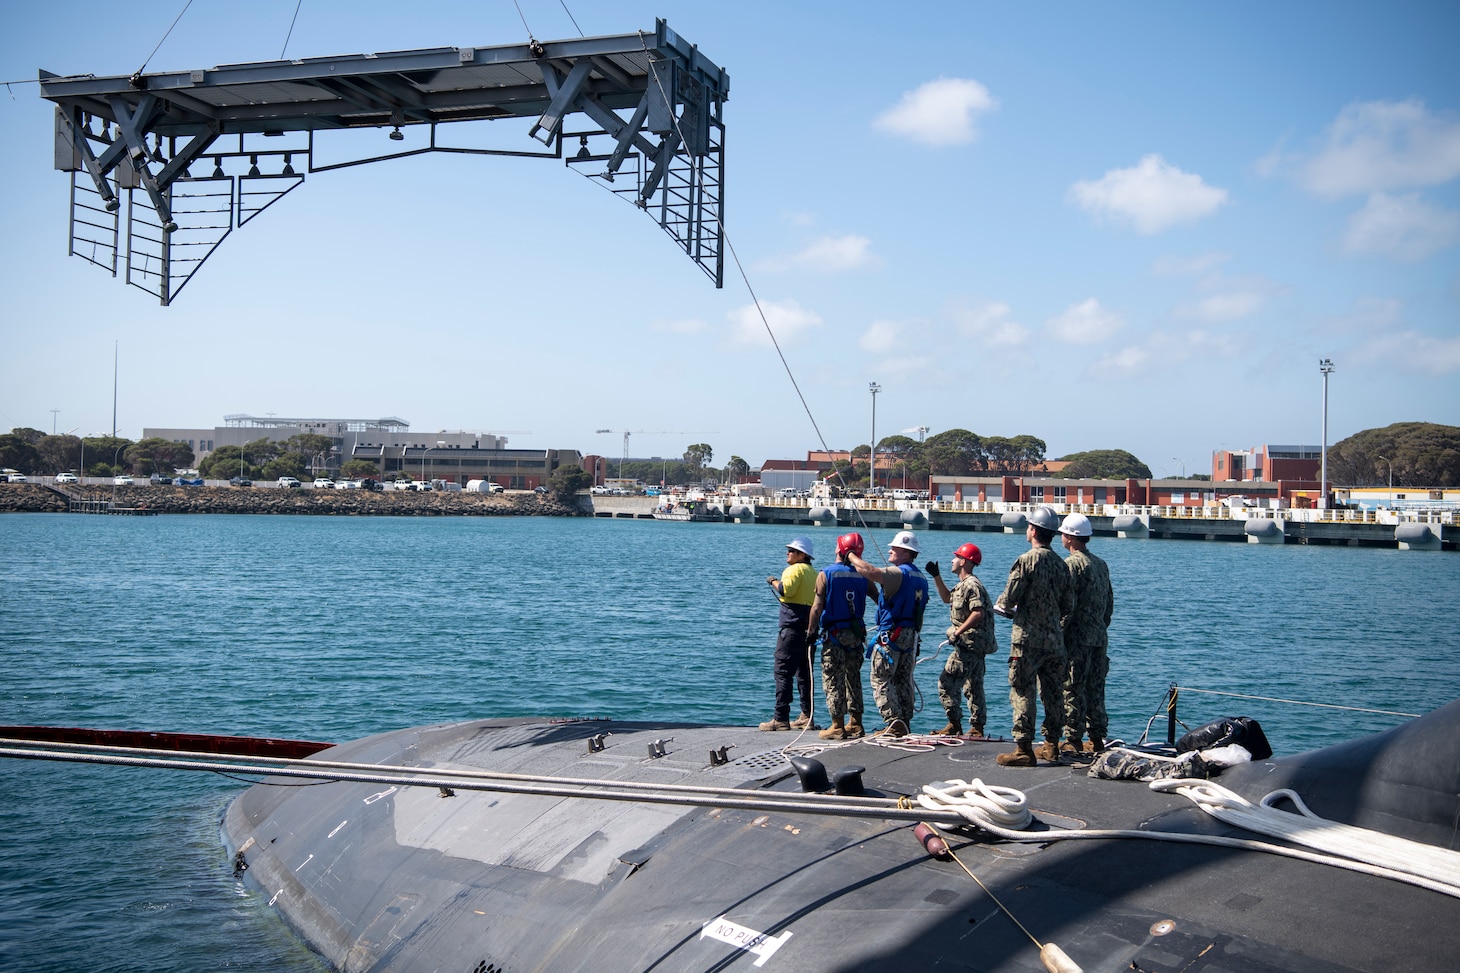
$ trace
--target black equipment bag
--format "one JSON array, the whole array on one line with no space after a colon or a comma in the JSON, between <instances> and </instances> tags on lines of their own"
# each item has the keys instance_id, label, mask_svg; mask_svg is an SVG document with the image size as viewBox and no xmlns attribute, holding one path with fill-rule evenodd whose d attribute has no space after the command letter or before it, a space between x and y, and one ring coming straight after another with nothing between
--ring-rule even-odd
<instances>
[{"instance_id":1,"label":"black equipment bag","mask_svg":"<svg viewBox=\"0 0 1460 973\"><path fill-rule=\"evenodd\" d=\"M1248 717L1229 717L1207 723L1190 731L1177 740L1175 746L1178 752L1208 749L1236 743L1251 752L1253 760L1265 760L1273 756L1273 751L1258 722Z\"/></svg>"}]
</instances>

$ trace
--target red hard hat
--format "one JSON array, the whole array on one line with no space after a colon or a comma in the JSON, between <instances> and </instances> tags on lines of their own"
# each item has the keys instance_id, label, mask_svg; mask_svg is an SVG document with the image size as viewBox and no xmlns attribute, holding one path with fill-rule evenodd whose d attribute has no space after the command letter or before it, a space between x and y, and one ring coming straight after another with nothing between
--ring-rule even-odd
<instances>
[{"instance_id":1,"label":"red hard hat","mask_svg":"<svg viewBox=\"0 0 1460 973\"><path fill-rule=\"evenodd\" d=\"M981 551L975 544L969 543L965 543L955 550L954 555L970 562L973 566L977 567L981 562Z\"/></svg>"},{"instance_id":2,"label":"red hard hat","mask_svg":"<svg viewBox=\"0 0 1460 973\"><path fill-rule=\"evenodd\" d=\"M864 549L864 543L860 533L849 533L839 537L836 544L836 552L838 557L842 556L849 552L861 556Z\"/></svg>"}]
</instances>

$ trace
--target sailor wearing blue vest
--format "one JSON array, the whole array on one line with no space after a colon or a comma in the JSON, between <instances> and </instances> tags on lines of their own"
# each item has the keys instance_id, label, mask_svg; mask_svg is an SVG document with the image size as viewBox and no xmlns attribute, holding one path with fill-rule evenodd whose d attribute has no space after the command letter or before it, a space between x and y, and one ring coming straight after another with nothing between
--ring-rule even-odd
<instances>
[{"instance_id":1,"label":"sailor wearing blue vest","mask_svg":"<svg viewBox=\"0 0 1460 973\"><path fill-rule=\"evenodd\" d=\"M886 725L883 733L891 738L908 734L915 707L914 673L919 632L928 598L928 582L913 562L919 553L918 539L911 531L900 531L890 542L888 552L889 567L880 568L855 555L850 555L849 562L859 575L880 586L877 614L877 637L872 649L871 681L875 700Z\"/></svg>"},{"instance_id":2,"label":"sailor wearing blue vest","mask_svg":"<svg viewBox=\"0 0 1460 973\"><path fill-rule=\"evenodd\" d=\"M837 562L818 573L807 641L815 646L819 632L822 646L821 659L824 693L832 724L818 735L829 740L854 739L863 737L863 699L861 670L866 639L866 627L863 620L869 587L875 598L876 588L849 566L849 555L863 553L864 541L859 533L850 533L837 538Z\"/></svg>"}]
</instances>

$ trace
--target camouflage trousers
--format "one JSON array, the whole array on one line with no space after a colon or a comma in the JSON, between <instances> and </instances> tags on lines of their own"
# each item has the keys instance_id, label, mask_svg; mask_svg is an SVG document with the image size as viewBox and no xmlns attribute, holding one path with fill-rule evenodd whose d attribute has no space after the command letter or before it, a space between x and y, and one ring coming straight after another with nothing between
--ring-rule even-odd
<instances>
[{"instance_id":1,"label":"camouflage trousers","mask_svg":"<svg viewBox=\"0 0 1460 973\"><path fill-rule=\"evenodd\" d=\"M915 707L914 673L916 658L917 633L910 628L904 628L896 642L890 646L874 648L870 678L875 702L884 721L889 724L896 718L910 725Z\"/></svg>"},{"instance_id":2,"label":"camouflage trousers","mask_svg":"<svg viewBox=\"0 0 1460 973\"><path fill-rule=\"evenodd\" d=\"M828 633L822 642L821 663L824 693L829 713L834 721L850 715L854 723L861 724L864 710L862 682L862 668L865 647L861 638L852 629L842 629L834 633Z\"/></svg>"},{"instance_id":3,"label":"camouflage trousers","mask_svg":"<svg viewBox=\"0 0 1460 973\"><path fill-rule=\"evenodd\" d=\"M1061 734L1065 705L1064 701L1065 657L1062 651L1015 645L1009 661L1010 700L1013 712L1012 734L1016 745L1032 745L1038 706L1041 702L1044 710L1043 735L1045 740L1058 742Z\"/></svg>"},{"instance_id":4,"label":"camouflage trousers","mask_svg":"<svg viewBox=\"0 0 1460 973\"><path fill-rule=\"evenodd\" d=\"M1085 735L1104 738L1108 728L1105 704L1105 684L1110 666L1106 646L1066 645L1068 670L1065 682L1065 732L1067 742L1078 746Z\"/></svg>"},{"instance_id":5,"label":"camouflage trousers","mask_svg":"<svg viewBox=\"0 0 1460 973\"><path fill-rule=\"evenodd\" d=\"M986 707L984 686L985 668L985 656L981 652L966 648L953 648L939 678L939 697L951 725L962 726L960 694L968 700L970 720L970 734L982 735L985 729Z\"/></svg>"}]
</instances>

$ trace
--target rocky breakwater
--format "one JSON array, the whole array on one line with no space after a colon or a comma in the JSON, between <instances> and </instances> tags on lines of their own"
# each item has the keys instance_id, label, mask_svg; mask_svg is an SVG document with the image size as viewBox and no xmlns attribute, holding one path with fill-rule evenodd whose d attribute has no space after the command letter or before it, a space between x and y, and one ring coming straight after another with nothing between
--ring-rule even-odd
<instances>
[{"instance_id":1,"label":"rocky breakwater","mask_svg":"<svg viewBox=\"0 0 1460 973\"><path fill-rule=\"evenodd\" d=\"M22 484L0 483L0 513L35 512L65 512L68 508L67 499L39 484L26 483Z\"/></svg>"},{"instance_id":2,"label":"rocky breakwater","mask_svg":"<svg viewBox=\"0 0 1460 973\"><path fill-rule=\"evenodd\" d=\"M568 505L552 494L517 492L491 494L434 492L208 487L134 485L115 489L114 502L117 507L143 508L160 513L183 514L229 513L238 514L382 516L573 516L583 514L576 505ZM13 485L10 491L0 490L0 511L67 511L68 503L61 495L37 485ZM16 486L27 487L37 495L25 505L8 505ZM114 500L111 488L83 488L81 494L91 500Z\"/></svg>"}]
</instances>

